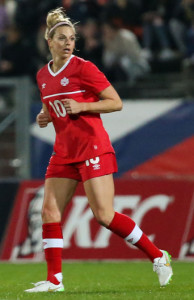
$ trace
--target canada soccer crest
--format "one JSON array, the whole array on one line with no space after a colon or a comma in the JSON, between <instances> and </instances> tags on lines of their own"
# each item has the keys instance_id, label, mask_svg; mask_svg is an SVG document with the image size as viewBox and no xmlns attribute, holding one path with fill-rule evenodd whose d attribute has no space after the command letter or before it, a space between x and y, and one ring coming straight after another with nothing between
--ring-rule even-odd
<instances>
[{"instance_id":1,"label":"canada soccer crest","mask_svg":"<svg viewBox=\"0 0 194 300\"><path fill-rule=\"evenodd\" d=\"M61 85L64 86L68 85L69 83L69 79L65 77L62 79L61 80Z\"/></svg>"}]
</instances>

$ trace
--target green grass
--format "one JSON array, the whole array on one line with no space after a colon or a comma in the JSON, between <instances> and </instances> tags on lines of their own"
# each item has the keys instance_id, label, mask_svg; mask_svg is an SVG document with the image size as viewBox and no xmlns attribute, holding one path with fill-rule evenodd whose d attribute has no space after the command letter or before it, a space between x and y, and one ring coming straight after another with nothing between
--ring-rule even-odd
<instances>
[{"instance_id":1,"label":"green grass","mask_svg":"<svg viewBox=\"0 0 194 300\"><path fill-rule=\"evenodd\" d=\"M187 263L185 262L174 262L173 265L174 274L173 279L170 284L164 288L160 288L156 274L152 270L152 265L148 262L127 262L103 263L105 262L91 263L64 263L63 268L64 282L66 291L61 293L45 293L27 294L23 290L32 287L31 282L35 282L45 280L46 274L46 267L45 263L29 264L18 264L0 263L0 299L21 300L27 299L44 300L61 300L94 300L98 299L105 300L120 299L124 300L149 299L173 300L194 299L194 262Z\"/></svg>"}]
</instances>

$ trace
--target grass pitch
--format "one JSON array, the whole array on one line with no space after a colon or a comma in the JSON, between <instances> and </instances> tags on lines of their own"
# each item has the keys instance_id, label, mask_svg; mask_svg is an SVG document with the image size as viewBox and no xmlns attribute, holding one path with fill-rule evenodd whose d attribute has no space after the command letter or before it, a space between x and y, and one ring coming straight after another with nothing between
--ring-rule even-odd
<instances>
[{"instance_id":1,"label":"grass pitch","mask_svg":"<svg viewBox=\"0 0 194 300\"><path fill-rule=\"evenodd\" d=\"M0 263L0 300L20 300L30 299L39 300L62 300L97 300L95 299L108 300L116 299L123 300L144 300L148 299L153 300L157 299L164 300L175 300L194 299L194 262L174 262L173 267L174 275L170 285L163 288L159 287L157 276L152 270L152 264L148 262L123 262L107 263L103 262L91 263L63 263L63 271L65 288L65 292L59 293L42 293L26 294L23 289L32 288L31 282L35 282L45 280L46 274L46 267L45 263L27 264L18 264Z\"/></svg>"}]
</instances>

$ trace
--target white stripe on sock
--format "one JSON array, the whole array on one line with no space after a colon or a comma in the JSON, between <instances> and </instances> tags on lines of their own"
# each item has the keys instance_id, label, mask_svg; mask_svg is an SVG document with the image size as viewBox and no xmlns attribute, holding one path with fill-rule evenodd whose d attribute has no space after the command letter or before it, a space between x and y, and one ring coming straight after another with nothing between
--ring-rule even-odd
<instances>
[{"instance_id":1,"label":"white stripe on sock","mask_svg":"<svg viewBox=\"0 0 194 300\"><path fill-rule=\"evenodd\" d=\"M44 249L51 248L63 248L63 239L43 239L43 247Z\"/></svg>"},{"instance_id":2,"label":"white stripe on sock","mask_svg":"<svg viewBox=\"0 0 194 300\"><path fill-rule=\"evenodd\" d=\"M62 282L63 277L62 273L58 273L54 275L59 282Z\"/></svg>"},{"instance_id":3,"label":"white stripe on sock","mask_svg":"<svg viewBox=\"0 0 194 300\"><path fill-rule=\"evenodd\" d=\"M136 244L140 239L143 233L141 229L137 226L137 223L134 228L130 234L125 238L125 240L133 244Z\"/></svg>"}]
</instances>

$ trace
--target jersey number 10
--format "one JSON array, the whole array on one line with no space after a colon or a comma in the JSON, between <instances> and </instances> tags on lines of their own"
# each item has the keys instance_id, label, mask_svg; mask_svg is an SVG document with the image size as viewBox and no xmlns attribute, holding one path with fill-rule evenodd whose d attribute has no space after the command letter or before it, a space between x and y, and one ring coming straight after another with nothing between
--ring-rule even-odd
<instances>
[{"instance_id":1,"label":"jersey number 10","mask_svg":"<svg viewBox=\"0 0 194 300\"><path fill-rule=\"evenodd\" d=\"M53 102L49 101L49 103L53 109L55 113L57 116L58 117L64 117L66 116L66 112L65 108L60 100L56 100Z\"/></svg>"}]
</instances>

